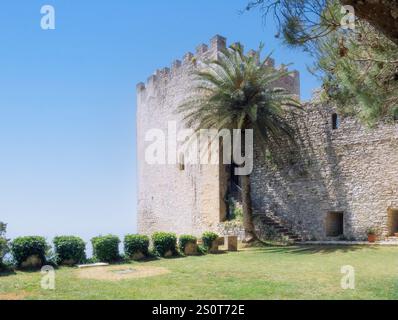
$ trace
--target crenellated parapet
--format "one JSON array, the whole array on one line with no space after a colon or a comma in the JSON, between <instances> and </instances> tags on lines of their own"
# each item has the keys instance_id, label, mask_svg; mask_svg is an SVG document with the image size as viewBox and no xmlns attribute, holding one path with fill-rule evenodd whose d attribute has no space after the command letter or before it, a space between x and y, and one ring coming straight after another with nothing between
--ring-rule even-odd
<instances>
[{"instance_id":1,"label":"crenellated parapet","mask_svg":"<svg viewBox=\"0 0 398 320\"><path fill-rule=\"evenodd\" d=\"M171 66L156 70L154 74L149 77L145 83L141 82L137 84L137 93L142 94L147 90L156 91L169 82L173 80L173 78L185 72L190 72L196 68L200 67L201 62L211 59L216 59L220 53L227 49L227 39L219 34L210 39L209 45L202 43L196 47L195 53L188 52L183 56L181 60L176 60L172 62ZM275 85L283 87L299 97L300 94L300 74L297 70L293 71L287 76L279 80ZM275 67L275 60L269 57L266 63L268 67L277 68L288 71L285 65ZM246 54L253 56L258 56L258 52L255 50L249 50ZM230 47L240 45L243 49L243 46L239 43L230 44Z\"/></svg>"}]
</instances>

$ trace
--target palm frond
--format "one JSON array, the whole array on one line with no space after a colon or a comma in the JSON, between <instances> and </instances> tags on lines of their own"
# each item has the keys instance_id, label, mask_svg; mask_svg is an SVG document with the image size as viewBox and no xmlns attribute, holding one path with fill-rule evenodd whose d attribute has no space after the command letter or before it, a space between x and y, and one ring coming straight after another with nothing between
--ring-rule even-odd
<instances>
[{"instance_id":1,"label":"palm frond","mask_svg":"<svg viewBox=\"0 0 398 320\"><path fill-rule=\"evenodd\" d=\"M271 56L267 56L264 60L259 62L258 57L245 56L241 46L236 46L222 52L216 60L205 62L205 68L195 73L195 94L180 105L177 111L183 115L183 119L188 127L194 128L196 133L201 129L215 129L219 130L226 129L253 129L256 143L267 149L267 143L283 143L287 139L291 140L295 134L287 119L287 115L295 110L301 110L301 103L290 93L285 89L274 86L281 78L289 76L290 72L283 70L276 70L266 65ZM261 45L258 52L259 56L262 49Z\"/></svg>"}]
</instances>

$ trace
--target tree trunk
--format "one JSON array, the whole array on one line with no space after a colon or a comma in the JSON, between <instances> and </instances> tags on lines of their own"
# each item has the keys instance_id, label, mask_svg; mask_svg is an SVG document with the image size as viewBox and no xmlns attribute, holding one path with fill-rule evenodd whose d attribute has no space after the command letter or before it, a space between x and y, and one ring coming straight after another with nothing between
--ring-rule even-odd
<instances>
[{"instance_id":1,"label":"tree trunk","mask_svg":"<svg viewBox=\"0 0 398 320\"><path fill-rule=\"evenodd\" d=\"M252 211L250 183L250 179L249 175L241 175L242 195L243 217L243 221L245 233L245 238L244 242L248 243L256 240L257 238L254 227Z\"/></svg>"},{"instance_id":2,"label":"tree trunk","mask_svg":"<svg viewBox=\"0 0 398 320\"><path fill-rule=\"evenodd\" d=\"M398 1L394 0L340 0L342 5L351 5L355 10L355 15L361 19L365 20L373 26L396 44L398 45Z\"/></svg>"}]
</instances>

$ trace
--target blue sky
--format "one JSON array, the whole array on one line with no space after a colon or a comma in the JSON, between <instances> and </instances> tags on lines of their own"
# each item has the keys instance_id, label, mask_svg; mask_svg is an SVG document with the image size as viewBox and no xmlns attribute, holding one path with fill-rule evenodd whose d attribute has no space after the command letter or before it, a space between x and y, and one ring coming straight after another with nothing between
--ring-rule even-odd
<instances>
[{"instance_id":1,"label":"blue sky","mask_svg":"<svg viewBox=\"0 0 398 320\"><path fill-rule=\"evenodd\" d=\"M246 0L172 0L168 1L104 0L65 0L49 1L3 0L0 12L0 219L8 223L9 237L24 235L44 235L50 240L54 235L75 234L87 239L98 234L114 233L121 236L136 230L135 84L146 79L157 68L169 66L174 59L179 58L216 34L226 36L229 42L241 41L247 49L258 47L260 41L265 43L267 52L273 50L276 63L292 63L302 74L302 96L307 100L318 83L306 70L306 64L310 63L309 57L299 51L288 50L274 37L275 29L272 23L264 25L258 12L239 14L239 10L245 7ZM40 27L41 7L47 4L54 6L56 13L56 30L43 31Z\"/></svg>"}]
</instances>

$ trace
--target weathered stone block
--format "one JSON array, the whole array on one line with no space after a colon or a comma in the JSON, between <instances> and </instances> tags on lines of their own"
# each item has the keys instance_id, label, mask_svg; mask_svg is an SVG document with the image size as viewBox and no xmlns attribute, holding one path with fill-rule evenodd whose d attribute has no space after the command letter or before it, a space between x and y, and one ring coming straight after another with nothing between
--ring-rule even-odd
<instances>
[{"instance_id":1,"label":"weathered stone block","mask_svg":"<svg viewBox=\"0 0 398 320\"><path fill-rule=\"evenodd\" d=\"M43 262L39 256L37 255L33 255L29 257L21 264L21 267L24 269L35 269L40 268L43 266Z\"/></svg>"},{"instance_id":2,"label":"weathered stone block","mask_svg":"<svg viewBox=\"0 0 398 320\"><path fill-rule=\"evenodd\" d=\"M142 260L146 257L142 252L138 251L139 252L134 253L132 257L131 258L136 261Z\"/></svg>"},{"instance_id":3,"label":"weathered stone block","mask_svg":"<svg viewBox=\"0 0 398 320\"><path fill-rule=\"evenodd\" d=\"M238 237L236 236L228 236L227 239L227 250L230 251L238 251Z\"/></svg>"},{"instance_id":4,"label":"weathered stone block","mask_svg":"<svg viewBox=\"0 0 398 320\"><path fill-rule=\"evenodd\" d=\"M172 251L170 250L168 251L164 254L164 257L168 258L173 256L174 255Z\"/></svg>"},{"instance_id":5,"label":"weathered stone block","mask_svg":"<svg viewBox=\"0 0 398 320\"><path fill-rule=\"evenodd\" d=\"M209 253L214 254L220 253L219 252L219 243L218 239L217 239L213 241L211 247L209 249Z\"/></svg>"},{"instance_id":6,"label":"weathered stone block","mask_svg":"<svg viewBox=\"0 0 398 320\"><path fill-rule=\"evenodd\" d=\"M197 255L198 253L198 245L195 243L190 242L186 244L184 250L184 254L187 256L193 255Z\"/></svg>"},{"instance_id":7,"label":"weathered stone block","mask_svg":"<svg viewBox=\"0 0 398 320\"><path fill-rule=\"evenodd\" d=\"M216 240L218 241L218 245L220 246L224 246L225 244L225 237L220 237Z\"/></svg>"}]
</instances>

